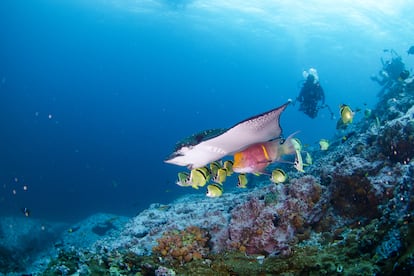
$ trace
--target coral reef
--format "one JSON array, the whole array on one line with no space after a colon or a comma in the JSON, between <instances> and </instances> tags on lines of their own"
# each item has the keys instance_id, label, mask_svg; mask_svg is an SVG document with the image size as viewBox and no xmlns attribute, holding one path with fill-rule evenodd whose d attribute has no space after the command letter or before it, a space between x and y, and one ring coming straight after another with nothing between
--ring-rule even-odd
<instances>
[{"instance_id":1,"label":"coral reef","mask_svg":"<svg viewBox=\"0 0 414 276\"><path fill-rule=\"evenodd\" d=\"M322 187L313 176L305 176L300 178L291 180L289 185L283 186L270 186L267 190L263 190L266 195L273 194L278 194L276 202L269 202L268 198L263 195L254 197L247 201L235 207L231 213L232 217L229 226L230 239L228 243L230 249L234 249L251 254L257 254L290 255L290 244L298 242L298 238L296 234L304 234L308 231L311 224L317 222L316 218L320 217L321 207L318 203L321 197Z\"/></svg>"},{"instance_id":2,"label":"coral reef","mask_svg":"<svg viewBox=\"0 0 414 276\"><path fill-rule=\"evenodd\" d=\"M161 238L157 239L158 245L153 247L152 251L170 263L178 262L181 264L206 257L209 252L207 245L209 238L207 231L195 226L190 226L183 230L176 230L166 231Z\"/></svg>"},{"instance_id":3,"label":"coral reef","mask_svg":"<svg viewBox=\"0 0 414 276\"><path fill-rule=\"evenodd\" d=\"M230 210L240 203L244 201L251 191L246 191L237 193L225 193L222 197L212 200L202 195L189 195L177 200L166 207L165 205L153 204L137 216L131 219L123 228L121 235L117 236L106 237L97 241L95 245L117 250L121 248L131 251L138 255L152 255L152 249L157 245L157 240L167 231L171 231L179 229L184 229L189 226L195 226L204 229L208 229L210 239L208 243L212 252L218 252L225 249L229 234L227 228L230 217Z\"/></svg>"},{"instance_id":4,"label":"coral reef","mask_svg":"<svg viewBox=\"0 0 414 276\"><path fill-rule=\"evenodd\" d=\"M306 174L289 171L289 179L284 185L275 185L265 178L256 182L253 188L226 192L221 197L212 199L196 195L188 195L167 205L152 204L149 208L127 222L127 218L122 218L101 214L73 226L61 236L61 241L55 243L58 255L49 264L43 275L303 275L411 275L414 267L414 96L414 87L412 78L389 87L381 92L379 102L372 114L340 131L328 150L312 152L315 163L306 168ZM13 258L11 237L0 249L0 265L9 270L18 270L7 263ZM8 237L11 231L3 225L0 231L1 237ZM16 239L30 234L15 234Z\"/></svg>"},{"instance_id":5,"label":"coral reef","mask_svg":"<svg viewBox=\"0 0 414 276\"><path fill-rule=\"evenodd\" d=\"M414 155L414 106L413 106L402 116L387 122L384 125L379 131L377 137L377 143L379 144L381 153L383 153L385 157L394 162L408 163Z\"/></svg>"}]
</instances>

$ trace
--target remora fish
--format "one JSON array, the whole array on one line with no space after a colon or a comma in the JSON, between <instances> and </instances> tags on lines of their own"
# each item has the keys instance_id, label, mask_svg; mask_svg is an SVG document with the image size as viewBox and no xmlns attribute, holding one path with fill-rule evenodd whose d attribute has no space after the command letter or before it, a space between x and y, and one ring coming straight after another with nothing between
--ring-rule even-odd
<instances>
[{"instance_id":1,"label":"remora fish","mask_svg":"<svg viewBox=\"0 0 414 276\"><path fill-rule=\"evenodd\" d=\"M281 106L264 113L254 116L243 121L224 131L205 131L199 134L193 135L177 145L176 150L164 162L181 166L187 166L189 169L200 168L225 156L233 154L242 150L253 144L261 142L265 142L280 136L282 131L279 123L280 115L286 108L291 101L290 100Z\"/></svg>"}]
</instances>

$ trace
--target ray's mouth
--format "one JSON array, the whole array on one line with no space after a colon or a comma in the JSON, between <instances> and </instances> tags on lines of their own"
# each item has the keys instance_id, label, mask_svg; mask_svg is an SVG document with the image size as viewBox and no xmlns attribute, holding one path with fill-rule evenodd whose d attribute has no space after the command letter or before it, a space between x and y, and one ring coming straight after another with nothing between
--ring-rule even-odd
<instances>
[{"instance_id":1,"label":"ray's mouth","mask_svg":"<svg viewBox=\"0 0 414 276\"><path fill-rule=\"evenodd\" d=\"M170 161L178 157L184 156L183 155L183 154L176 152L175 152L171 154L163 160L166 162Z\"/></svg>"}]
</instances>

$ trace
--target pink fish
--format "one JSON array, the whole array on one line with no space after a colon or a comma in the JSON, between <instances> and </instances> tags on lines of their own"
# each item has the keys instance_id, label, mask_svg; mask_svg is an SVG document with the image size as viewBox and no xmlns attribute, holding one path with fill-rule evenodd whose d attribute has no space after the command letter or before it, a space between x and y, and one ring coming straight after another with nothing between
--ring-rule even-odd
<instances>
[{"instance_id":1,"label":"pink fish","mask_svg":"<svg viewBox=\"0 0 414 276\"><path fill-rule=\"evenodd\" d=\"M291 140L295 134L290 135L286 140L278 139L262 143L253 144L244 150L234 154L234 158L233 171L239 173L260 173L264 172L265 168L272 163L279 161L283 155L294 154L295 152L295 148L291 141Z\"/></svg>"}]
</instances>

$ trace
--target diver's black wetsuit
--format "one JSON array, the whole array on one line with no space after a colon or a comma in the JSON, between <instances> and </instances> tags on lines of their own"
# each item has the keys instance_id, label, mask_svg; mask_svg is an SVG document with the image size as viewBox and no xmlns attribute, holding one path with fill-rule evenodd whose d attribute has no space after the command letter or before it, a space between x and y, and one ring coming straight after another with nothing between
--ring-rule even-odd
<instances>
[{"instance_id":1,"label":"diver's black wetsuit","mask_svg":"<svg viewBox=\"0 0 414 276\"><path fill-rule=\"evenodd\" d=\"M299 95L297 99L301 104L299 110L302 111L310 117L314 119L317 115L319 109L324 106L325 100L325 95L323 89L318 82L314 82L314 75L309 75L302 87ZM322 101L322 105L318 107L318 101Z\"/></svg>"}]
</instances>

